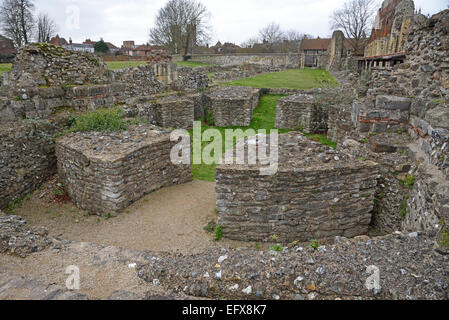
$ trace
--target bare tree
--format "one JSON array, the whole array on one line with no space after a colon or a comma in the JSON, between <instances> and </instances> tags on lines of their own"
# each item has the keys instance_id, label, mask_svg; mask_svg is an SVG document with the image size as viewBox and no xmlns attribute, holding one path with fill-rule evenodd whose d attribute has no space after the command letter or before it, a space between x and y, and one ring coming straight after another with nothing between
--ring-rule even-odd
<instances>
[{"instance_id":1,"label":"bare tree","mask_svg":"<svg viewBox=\"0 0 449 320\"><path fill-rule=\"evenodd\" d=\"M37 39L39 43L50 42L50 39L55 35L57 31L57 27L55 22L48 14L40 13L37 20Z\"/></svg>"},{"instance_id":2,"label":"bare tree","mask_svg":"<svg viewBox=\"0 0 449 320\"><path fill-rule=\"evenodd\" d=\"M335 10L330 18L331 20L332 28L335 30L339 29L343 31L355 52L361 52L365 44L366 36L370 31L373 21L374 15L378 6L377 0L348 0L341 9Z\"/></svg>"},{"instance_id":3,"label":"bare tree","mask_svg":"<svg viewBox=\"0 0 449 320\"><path fill-rule=\"evenodd\" d=\"M16 47L20 47L30 42L32 37L35 26L35 22L33 16L34 4L32 0L4 0L0 8L1 26L4 34L12 39Z\"/></svg>"},{"instance_id":4,"label":"bare tree","mask_svg":"<svg viewBox=\"0 0 449 320\"><path fill-rule=\"evenodd\" d=\"M283 40L284 34L281 29L280 25L278 23L272 22L265 27L259 31L259 36L262 40L267 42L271 44L277 43Z\"/></svg>"},{"instance_id":5,"label":"bare tree","mask_svg":"<svg viewBox=\"0 0 449 320\"><path fill-rule=\"evenodd\" d=\"M210 38L209 34L210 28L208 21L210 15L207 10L206 6L201 3L194 0L170 0L164 7L160 9L156 17L156 21L155 25L150 31L150 40L151 44L165 46L169 48L173 53L178 54L183 50L186 55L190 52L193 47L199 45L207 43Z\"/></svg>"},{"instance_id":6,"label":"bare tree","mask_svg":"<svg viewBox=\"0 0 449 320\"><path fill-rule=\"evenodd\" d=\"M241 44L240 46L243 48L251 48L253 45L258 43L259 41L260 40L256 37L252 37L254 38L250 38L242 43Z\"/></svg>"}]
</instances>

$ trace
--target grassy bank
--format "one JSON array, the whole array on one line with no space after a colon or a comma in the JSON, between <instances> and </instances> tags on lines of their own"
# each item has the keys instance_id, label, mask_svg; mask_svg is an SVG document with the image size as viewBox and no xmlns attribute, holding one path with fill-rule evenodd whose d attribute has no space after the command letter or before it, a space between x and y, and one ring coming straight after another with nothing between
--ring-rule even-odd
<instances>
[{"instance_id":1,"label":"grassy bank","mask_svg":"<svg viewBox=\"0 0 449 320\"><path fill-rule=\"evenodd\" d=\"M234 81L226 83L227 85L242 86L261 88L278 88L301 89L303 90L321 87L334 87L338 86L338 83L332 75L328 71L319 69L292 69L274 73L265 74L249 78Z\"/></svg>"}]
</instances>

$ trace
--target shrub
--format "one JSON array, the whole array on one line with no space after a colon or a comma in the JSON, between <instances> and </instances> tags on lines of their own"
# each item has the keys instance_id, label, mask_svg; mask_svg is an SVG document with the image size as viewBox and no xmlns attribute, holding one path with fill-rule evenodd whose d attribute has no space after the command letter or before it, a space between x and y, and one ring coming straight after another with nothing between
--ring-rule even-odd
<instances>
[{"instance_id":1,"label":"shrub","mask_svg":"<svg viewBox=\"0 0 449 320\"><path fill-rule=\"evenodd\" d=\"M313 240L309 246L315 250L316 252L321 245L318 241L314 240L314 242Z\"/></svg>"},{"instance_id":2,"label":"shrub","mask_svg":"<svg viewBox=\"0 0 449 320\"><path fill-rule=\"evenodd\" d=\"M123 118L123 109L100 109L95 111L87 113L77 117L71 121L73 123L71 127L70 132L85 132L89 131L108 132L123 131L128 129L128 124Z\"/></svg>"},{"instance_id":3,"label":"shrub","mask_svg":"<svg viewBox=\"0 0 449 320\"><path fill-rule=\"evenodd\" d=\"M210 233L212 233L216 231L217 226L215 221L213 220L211 220L204 228L204 230Z\"/></svg>"},{"instance_id":4,"label":"shrub","mask_svg":"<svg viewBox=\"0 0 449 320\"><path fill-rule=\"evenodd\" d=\"M270 248L271 251L280 252L281 252L285 249L284 248L281 244L278 244Z\"/></svg>"},{"instance_id":5,"label":"shrub","mask_svg":"<svg viewBox=\"0 0 449 320\"><path fill-rule=\"evenodd\" d=\"M223 231L221 226L217 227L217 228L215 232L215 241L221 241L223 238Z\"/></svg>"}]
</instances>

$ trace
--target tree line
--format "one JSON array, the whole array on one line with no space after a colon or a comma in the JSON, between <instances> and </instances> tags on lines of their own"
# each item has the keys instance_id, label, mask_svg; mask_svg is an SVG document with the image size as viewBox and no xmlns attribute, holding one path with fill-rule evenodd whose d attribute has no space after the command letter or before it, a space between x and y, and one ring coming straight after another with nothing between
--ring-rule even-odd
<instances>
[{"instance_id":1,"label":"tree line","mask_svg":"<svg viewBox=\"0 0 449 320\"><path fill-rule=\"evenodd\" d=\"M154 45L163 46L170 50L174 55L182 52L186 55L190 54L195 46L206 45L211 38L210 14L205 5L195 0L169 0L167 4L158 11L155 24L150 31L150 43ZM348 0L342 7L334 11L330 18L330 25L333 30L342 30L355 52L360 52L363 48L367 39L367 35L372 25L375 12L378 6L378 0ZM258 34L245 41L241 46L247 48L257 43L263 43L269 48L279 44L289 45L282 50L292 51L299 49L298 45L302 40L313 36L294 30L282 30L278 23L272 22L260 30Z\"/></svg>"},{"instance_id":2,"label":"tree line","mask_svg":"<svg viewBox=\"0 0 449 320\"><path fill-rule=\"evenodd\" d=\"M11 38L16 48L19 48L35 40L38 42L49 42L51 38L55 36L57 31L57 26L54 20L46 13L35 13L35 8L34 1L30 0L4 0L0 7L0 26L3 33L6 37Z\"/></svg>"}]
</instances>

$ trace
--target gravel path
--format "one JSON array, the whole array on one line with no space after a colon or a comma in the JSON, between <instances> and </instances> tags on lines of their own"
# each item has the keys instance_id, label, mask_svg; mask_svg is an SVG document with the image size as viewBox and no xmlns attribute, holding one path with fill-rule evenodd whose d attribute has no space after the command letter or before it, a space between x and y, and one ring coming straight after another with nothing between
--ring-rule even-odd
<instances>
[{"instance_id":1,"label":"gravel path","mask_svg":"<svg viewBox=\"0 0 449 320\"><path fill-rule=\"evenodd\" d=\"M191 254L200 253L209 248L225 248L252 247L254 243L244 243L225 240L218 242L214 242L214 234L206 232L203 228L212 220L217 221L215 183L198 181L166 188L148 195L134 204L116 217L106 219L95 216L87 216L71 203L62 204L53 202L46 195L52 195L58 181L54 179L41 190L37 191L16 210L15 214L24 218L33 226L42 226L49 230L51 237L83 242L87 242L133 249L185 254Z\"/></svg>"}]
</instances>

